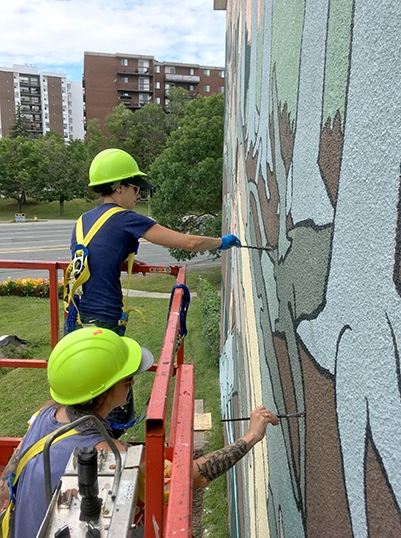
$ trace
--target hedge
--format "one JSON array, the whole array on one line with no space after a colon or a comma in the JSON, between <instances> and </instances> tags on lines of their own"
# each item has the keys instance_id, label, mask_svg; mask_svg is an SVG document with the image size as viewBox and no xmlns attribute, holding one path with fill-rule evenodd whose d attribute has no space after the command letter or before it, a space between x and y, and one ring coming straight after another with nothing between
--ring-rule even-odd
<instances>
[{"instance_id":1,"label":"hedge","mask_svg":"<svg viewBox=\"0 0 401 538\"><path fill-rule=\"evenodd\" d=\"M220 350L220 298L217 292L211 283L205 279L200 279L197 292L201 302L202 328L203 334L206 342L206 346L211 350L214 362L217 366L219 364Z\"/></svg>"}]
</instances>

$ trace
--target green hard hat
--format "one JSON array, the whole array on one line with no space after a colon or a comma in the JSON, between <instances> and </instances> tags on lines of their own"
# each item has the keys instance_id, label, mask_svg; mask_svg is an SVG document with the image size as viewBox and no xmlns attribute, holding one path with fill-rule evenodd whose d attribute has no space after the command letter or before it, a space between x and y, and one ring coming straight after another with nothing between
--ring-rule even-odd
<instances>
[{"instance_id":1,"label":"green hard hat","mask_svg":"<svg viewBox=\"0 0 401 538\"><path fill-rule=\"evenodd\" d=\"M137 163L133 157L128 153L122 150L114 148L104 150L95 156L91 164L89 171L89 186L91 187L104 184L111 183L134 177L139 181L138 185L143 188L152 188L151 183L135 176L145 176L147 175L140 171Z\"/></svg>"},{"instance_id":2,"label":"green hard hat","mask_svg":"<svg viewBox=\"0 0 401 538\"><path fill-rule=\"evenodd\" d=\"M153 356L149 351L139 345L135 340L125 337L121 337L111 330L95 327L86 327L68 334L59 341L52 351L49 358L47 372L51 396L56 402L67 405L73 405L87 402L105 392L118 382L134 373L138 373L147 369L153 364Z\"/></svg>"}]
</instances>

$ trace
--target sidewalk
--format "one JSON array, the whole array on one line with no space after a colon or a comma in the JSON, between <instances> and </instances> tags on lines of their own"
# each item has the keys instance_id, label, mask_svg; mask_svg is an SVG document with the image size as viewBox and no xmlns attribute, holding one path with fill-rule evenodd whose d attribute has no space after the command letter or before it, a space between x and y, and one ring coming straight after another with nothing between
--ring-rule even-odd
<instances>
[{"instance_id":1,"label":"sidewalk","mask_svg":"<svg viewBox=\"0 0 401 538\"><path fill-rule=\"evenodd\" d=\"M133 290L130 289L128 293L129 297L138 297L149 298L168 299L171 297L171 293L155 292L149 292L145 291ZM191 296L192 297L196 297L198 293L194 292L190 292ZM127 291L126 289L122 289L123 296L125 296Z\"/></svg>"}]
</instances>

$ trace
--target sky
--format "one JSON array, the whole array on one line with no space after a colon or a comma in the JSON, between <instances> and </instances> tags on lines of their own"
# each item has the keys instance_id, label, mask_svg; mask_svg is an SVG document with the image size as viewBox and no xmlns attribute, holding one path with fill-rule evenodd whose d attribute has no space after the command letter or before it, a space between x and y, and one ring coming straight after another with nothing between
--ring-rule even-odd
<instances>
[{"instance_id":1,"label":"sky","mask_svg":"<svg viewBox=\"0 0 401 538\"><path fill-rule=\"evenodd\" d=\"M0 67L10 67L14 64L36 66L38 70L64 74L71 80L82 81L84 52L117 53L148 55L159 61L171 61L221 67L225 66L225 11L214 11L212 0L20 0L2 2L0 25Z\"/></svg>"}]
</instances>

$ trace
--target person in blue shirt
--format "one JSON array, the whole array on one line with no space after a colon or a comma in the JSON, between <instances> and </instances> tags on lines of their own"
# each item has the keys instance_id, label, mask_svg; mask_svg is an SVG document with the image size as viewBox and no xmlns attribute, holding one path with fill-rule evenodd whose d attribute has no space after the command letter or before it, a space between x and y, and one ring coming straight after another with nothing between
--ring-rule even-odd
<instances>
[{"instance_id":1,"label":"person in blue shirt","mask_svg":"<svg viewBox=\"0 0 401 538\"><path fill-rule=\"evenodd\" d=\"M79 311L82 323L105 327L118 333L123 304L120 280L121 274L121 264L126 261L131 252L137 253L140 238L165 247L182 249L193 252L201 252L213 249L226 250L234 246L241 246L240 240L232 233L219 238L197 235L189 235L180 233L157 224L153 219L135 212L135 206L140 197L140 189L152 189L153 185L145 179L136 162L131 155L121 149L108 149L99 153L92 161L89 172L89 187L103 197L103 203L83 215L83 232L85 236L93 224L109 209L115 207L127 210L114 214L106 221L95 235L88 246L90 277L83 287L83 294L80 300ZM72 254L76 245L76 227L73 229L71 243Z\"/></svg>"},{"instance_id":2,"label":"person in blue shirt","mask_svg":"<svg viewBox=\"0 0 401 538\"><path fill-rule=\"evenodd\" d=\"M123 405L131 391L135 376L149 369L153 363L153 355L131 338L117 336L112 330L89 327L73 332L61 339L50 354L47 371L50 392L53 402L47 404L31 418L29 429L7 464L0 479L0 500L9 498L9 480L16 471L19 462L30 448L38 441L55 430L83 416L94 415L100 420L107 431L111 433L106 418L113 408ZM214 479L224 474L249 452L253 446L265 438L267 425L277 426L281 420L262 405L251 411L248 429L244 435L229 445L193 460L192 469L193 488L205 488ZM16 489L15 508L11 518L11 538L35 537L45 516L47 507L45 492L43 456L41 452L26 461L19 476ZM62 438L50 446L51 490L55 488L63 474L74 447L82 448L95 446L96 450L109 449L109 445L99 431L95 422L89 420L76 427L74 435ZM129 444L115 440L118 451L124 452Z\"/></svg>"}]
</instances>

